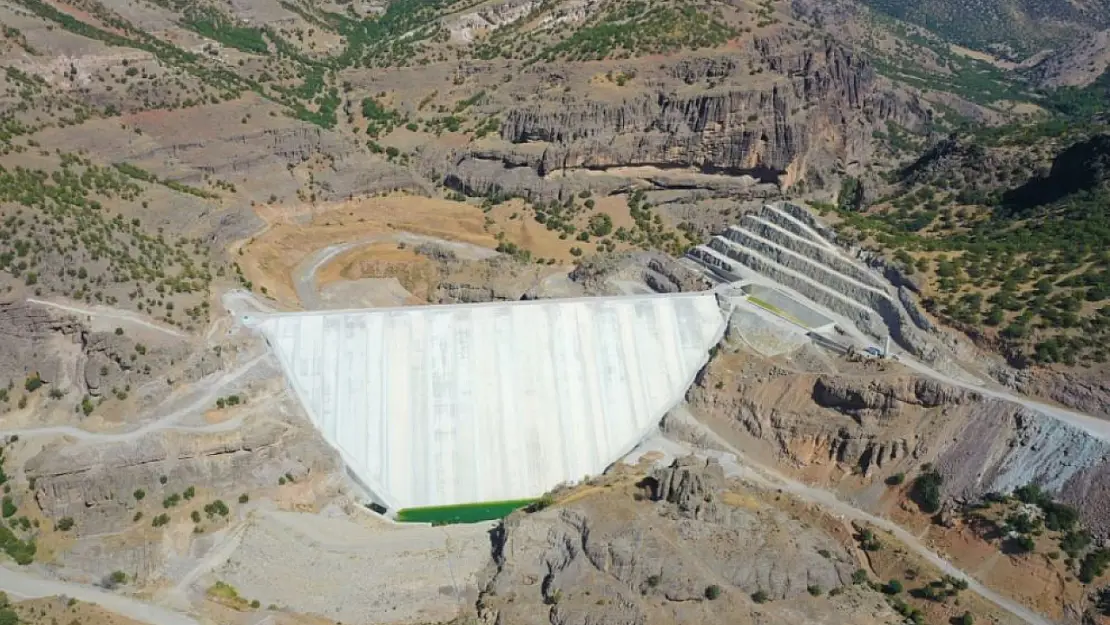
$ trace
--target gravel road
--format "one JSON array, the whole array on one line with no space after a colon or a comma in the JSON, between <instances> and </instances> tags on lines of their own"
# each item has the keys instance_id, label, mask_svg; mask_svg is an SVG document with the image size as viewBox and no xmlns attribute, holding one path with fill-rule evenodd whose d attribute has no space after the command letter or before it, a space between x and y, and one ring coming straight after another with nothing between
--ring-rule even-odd
<instances>
[{"instance_id":1,"label":"gravel road","mask_svg":"<svg viewBox=\"0 0 1110 625\"><path fill-rule=\"evenodd\" d=\"M13 598L26 599L55 596L63 596L98 605L110 611L132 619L154 625L199 625L198 621L184 614L90 586L40 578L25 572L0 567L0 589Z\"/></svg>"}]
</instances>

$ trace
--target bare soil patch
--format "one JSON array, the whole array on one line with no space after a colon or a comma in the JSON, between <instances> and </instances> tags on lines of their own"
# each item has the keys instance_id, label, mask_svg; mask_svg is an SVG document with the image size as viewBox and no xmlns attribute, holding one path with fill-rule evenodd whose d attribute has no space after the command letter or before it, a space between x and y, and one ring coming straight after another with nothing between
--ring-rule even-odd
<instances>
[{"instance_id":1,"label":"bare soil patch","mask_svg":"<svg viewBox=\"0 0 1110 625\"><path fill-rule=\"evenodd\" d=\"M245 277L283 306L294 307L298 304L291 274L297 265L315 251L335 244L358 241L392 233L408 232L493 248L497 242L485 229L481 210L468 204L438 199L400 195L359 199L327 206L257 207L255 212L269 224L262 234L239 245L235 257L242 269ZM321 284L340 279L356 279L360 277L393 277L388 275L359 275L351 268L360 266L361 259L376 262L408 262L416 259L415 253L398 250L395 242L388 242L355 249L320 270ZM402 281L408 290L414 290Z\"/></svg>"}]
</instances>

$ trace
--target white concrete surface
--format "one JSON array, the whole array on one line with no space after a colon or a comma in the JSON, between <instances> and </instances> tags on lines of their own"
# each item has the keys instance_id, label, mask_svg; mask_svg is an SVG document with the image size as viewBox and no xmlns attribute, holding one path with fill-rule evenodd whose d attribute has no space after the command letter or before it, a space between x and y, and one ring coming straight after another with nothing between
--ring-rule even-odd
<instances>
[{"instance_id":1,"label":"white concrete surface","mask_svg":"<svg viewBox=\"0 0 1110 625\"><path fill-rule=\"evenodd\" d=\"M391 509L536 497L558 484L598 474L655 429L662 415L680 400L724 331L727 319L713 292L687 294L575 299L266 315L243 320L263 331L312 421L360 480Z\"/></svg>"}]
</instances>

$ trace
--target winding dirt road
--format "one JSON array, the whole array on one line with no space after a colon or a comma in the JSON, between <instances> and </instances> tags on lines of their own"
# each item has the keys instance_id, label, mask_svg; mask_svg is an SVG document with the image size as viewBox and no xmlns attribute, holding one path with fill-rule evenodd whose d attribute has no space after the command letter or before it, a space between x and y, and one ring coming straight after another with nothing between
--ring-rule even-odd
<instances>
[{"instance_id":1,"label":"winding dirt road","mask_svg":"<svg viewBox=\"0 0 1110 625\"><path fill-rule=\"evenodd\" d=\"M101 307L89 307L64 304L31 298L24 300L29 303L79 315L111 319L121 322L136 324L162 333L181 338L186 338L186 334L173 328L152 322L143 315L117 309L109 309Z\"/></svg>"},{"instance_id":2,"label":"winding dirt road","mask_svg":"<svg viewBox=\"0 0 1110 625\"><path fill-rule=\"evenodd\" d=\"M135 620L153 625L200 625L198 621L187 615L91 586L40 578L26 572L0 567L0 589L11 597L21 599L29 599L54 596L63 596L98 605L110 611Z\"/></svg>"},{"instance_id":3,"label":"winding dirt road","mask_svg":"<svg viewBox=\"0 0 1110 625\"><path fill-rule=\"evenodd\" d=\"M233 430L239 426L242 419L238 418L219 423L194 426L180 425L176 422L187 416L210 408L226 386L232 383L261 364L269 357L269 353L264 353L204 385L205 390L185 406L165 414L150 422L129 431L100 433L92 432L71 426L51 426L36 428L23 428L0 430L0 436L10 436L17 435L21 437L48 436L64 435L73 437L81 441L114 442L134 440L153 431L175 430L195 432L217 432Z\"/></svg>"},{"instance_id":4,"label":"winding dirt road","mask_svg":"<svg viewBox=\"0 0 1110 625\"><path fill-rule=\"evenodd\" d=\"M728 452L697 451L699 455L712 456L720 460L728 475L745 480L767 489L780 489L808 502L818 505L848 520L864 521L891 533L908 548L927 560L946 574L966 580L970 589L1020 620L1030 625L1056 625L1055 623L1014 600L999 593L986 586L932 550L917 538L893 522L860 509L840 499L831 492L808 486L782 474L773 468L760 463L733 446L726 440L693 416L683 404L672 411L689 424L700 429L719 447ZM666 446L675 444L667 439L648 441L648 445L661 444L667 454Z\"/></svg>"}]
</instances>

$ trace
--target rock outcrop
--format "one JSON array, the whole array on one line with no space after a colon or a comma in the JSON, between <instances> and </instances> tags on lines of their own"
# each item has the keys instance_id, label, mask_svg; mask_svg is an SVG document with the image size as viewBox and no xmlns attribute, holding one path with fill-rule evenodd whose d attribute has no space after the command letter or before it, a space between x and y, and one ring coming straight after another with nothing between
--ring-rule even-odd
<instances>
[{"instance_id":1,"label":"rock outcrop","mask_svg":"<svg viewBox=\"0 0 1110 625\"><path fill-rule=\"evenodd\" d=\"M613 282L621 280L640 283L658 293L670 293L700 291L709 289L710 285L704 276L671 257L657 252L626 252L619 254L593 255L579 262L569 275L570 280L581 285L590 293L605 294L618 294L622 292Z\"/></svg>"},{"instance_id":2,"label":"rock outcrop","mask_svg":"<svg viewBox=\"0 0 1110 625\"><path fill-rule=\"evenodd\" d=\"M73 532L78 536L109 534L121 531L132 524L135 511L149 505L162 512L162 499L191 487L205 494L228 497L262 487L271 487L287 472L298 478L312 472L335 470L334 460L312 435L299 434L290 427L274 423L265 423L220 433L192 434L171 431L155 432L117 443L49 446L25 463L24 472L33 487L34 499L46 517L55 521L67 517L74 520ZM144 491L143 500L137 499L136 491Z\"/></svg>"},{"instance_id":3,"label":"rock outcrop","mask_svg":"<svg viewBox=\"0 0 1110 625\"><path fill-rule=\"evenodd\" d=\"M477 194L498 190L546 198L563 194L575 184L572 177L553 179L552 172L646 166L742 176L786 186L807 178L815 182L828 178L837 163L860 161L871 151L871 131L890 122L911 129L924 128L931 114L915 97L889 87L866 60L829 39L814 43L789 32L755 39L743 53L724 53L676 59L644 88L621 99L584 99L568 94L563 100L538 99L514 105L502 112L501 137L508 147L466 150L448 157L445 175L447 186Z\"/></svg>"},{"instance_id":4,"label":"rock outcrop","mask_svg":"<svg viewBox=\"0 0 1110 625\"><path fill-rule=\"evenodd\" d=\"M827 590L849 585L856 561L824 530L770 506L737 506L726 503L727 486L720 466L685 458L645 480L654 483L655 502L637 501L614 492L590 497L567 506L508 518L494 534L494 563L478 603L481 617L488 623L523 625L556 623L601 625L732 622L754 605L749 595L760 590L773 599L792 598L791 608L809 610L798 604L812 586ZM761 607L761 623L798 623L801 615L781 610L785 604L773 601ZM868 622L875 614L851 614L839 609L814 605L826 623ZM708 587L716 586L712 600L706 601Z\"/></svg>"},{"instance_id":5,"label":"rock outcrop","mask_svg":"<svg viewBox=\"0 0 1110 625\"><path fill-rule=\"evenodd\" d=\"M131 386L139 386L153 375L170 359L184 356L184 345L169 344L142 346L126 333L93 331L75 315L20 301L0 303L0 380L9 381L13 387L24 385L28 378L36 376L49 388L39 391L44 394L54 390L53 400L71 404L87 394L93 397L107 396L113 389L118 393ZM0 412L4 412L7 407L0 403Z\"/></svg>"}]
</instances>

